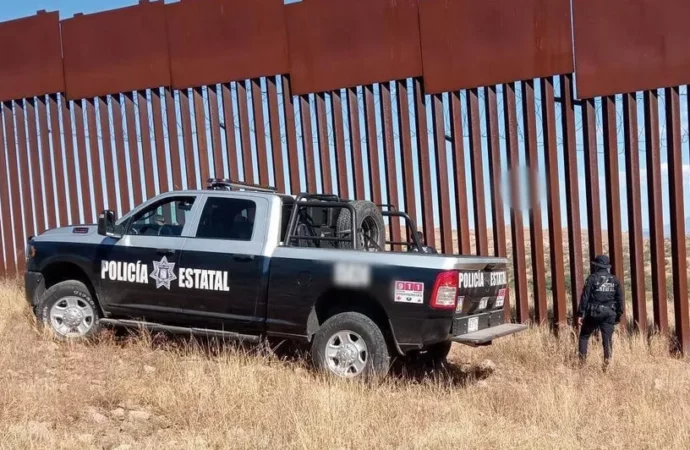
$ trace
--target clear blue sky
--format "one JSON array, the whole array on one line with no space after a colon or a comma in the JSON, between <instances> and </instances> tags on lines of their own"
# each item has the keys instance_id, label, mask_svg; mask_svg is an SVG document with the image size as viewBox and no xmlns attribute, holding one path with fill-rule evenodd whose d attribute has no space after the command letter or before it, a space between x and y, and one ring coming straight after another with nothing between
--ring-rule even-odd
<instances>
[{"instance_id":1,"label":"clear blue sky","mask_svg":"<svg viewBox=\"0 0 690 450\"><path fill-rule=\"evenodd\" d=\"M0 0L0 21L4 21L32 15L39 10L56 11L60 11L61 18L68 18L79 12L88 13L138 4L138 0Z\"/></svg>"}]
</instances>

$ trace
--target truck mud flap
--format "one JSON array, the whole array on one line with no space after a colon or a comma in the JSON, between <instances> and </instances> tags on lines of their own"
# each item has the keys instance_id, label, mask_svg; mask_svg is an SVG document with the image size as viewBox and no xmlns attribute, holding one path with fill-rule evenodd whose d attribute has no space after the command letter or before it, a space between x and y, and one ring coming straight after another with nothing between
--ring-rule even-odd
<instances>
[{"instance_id":1,"label":"truck mud flap","mask_svg":"<svg viewBox=\"0 0 690 450\"><path fill-rule=\"evenodd\" d=\"M529 326L520 324L504 324L493 327L487 328L458 336L453 337L451 341L473 346L478 346L485 345L498 338L513 334L526 330Z\"/></svg>"}]
</instances>

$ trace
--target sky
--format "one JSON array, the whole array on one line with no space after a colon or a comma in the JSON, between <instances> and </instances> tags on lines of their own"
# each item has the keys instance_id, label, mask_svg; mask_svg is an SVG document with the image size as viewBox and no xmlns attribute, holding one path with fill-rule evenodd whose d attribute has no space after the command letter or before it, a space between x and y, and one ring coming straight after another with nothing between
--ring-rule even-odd
<instances>
[{"instance_id":1,"label":"sky","mask_svg":"<svg viewBox=\"0 0 690 450\"><path fill-rule=\"evenodd\" d=\"M33 14L38 10L44 9L50 11L59 10L62 18L67 18L78 12L88 13L138 4L138 0L101 0L97 1L75 0L24 0L20 2L9 0L0 0L0 22ZM686 216L690 216L690 155L689 149L687 88L681 88L681 118L683 138L682 142L685 202ZM623 231L627 230L626 182L625 161L623 151L622 104L619 96L618 107L619 136L618 134L620 175L621 209L623 220ZM640 121L640 183L642 191L643 229L648 227L647 193L645 176L646 166L644 155L644 132L643 121ZM600 108L598 103L597 132L599 147L599 166L602 212L602 217L606 218L606 208L603 151L603 130L600 113ZM543 137L541 129L540 89L537 82L534 89L537 103L537 138L540 155L538 163L540 170L540 179L545 180L543 149ZM585 200L584 153L580 145L577 152L580 175L578 188L581 204L582 225L586 226L587 213ZM469 220L472 226L474 221L474 212L471 205L472 189L469 171L470 163L470 149L467 123L464 127L465 160L468 172L466 189L470 205ZM565 195L563 152L559 151L558 165L559 169L560 191L563 227L567 226ZM660 134L662 138L662 176L666 178L667 158L665 151L665 127L663 111L663 101L660 101ZM482 141L484 164L484 180L488 188L489 173L485 123L482 117ZM520 160L524 163L525 146L522 137L523 124L521 107L519 100L521 93L518 84L518 108L517 113L520 138ZM668 188L665 184L662 194L664 214L664 223L669 223ZM501 136L505 136L502 114L503 107L500 86L498 92L499 106L499 131ZM546 201L545 192L542 192L542 224L547 227ZM581 116L576 108L576 120L578 128L578 143L582 143ZM127 199L118 198L118 211L122 213L128 211ZM455 212L455 196L451 189L450 197L452 206L452 226L456 227ZM501 139L502 167L506 168L505 139ZM444 98L446 129L449 130L448 98ZM562 138L560 130L560 113L557 107L556 114L558 133L557 139L560 143ZM94 217L71 218L73 222L90 222ZM312 128L316 130L315 109L312 96ZM430 157L432 176L435 180L436 166L435 159ZM432 128L431 107L426 110L428 127ZM486 209L491 223L489 201L490 197L488 189L486 194ZM428 140L430 149L434 148L435 143L433 134L429 133ZM401 181L397 187L401 204L404 198ZM438 187L433 182L432 192L435 201L438 197ZM328 138L331 149L331 161L335 162L332 138ZM643 104L640 97L638 104L638 114L641 120ZM296 109L296 124L299 129L301 124L299 109ZM400 174L402 162L398 154L396 158L396 166ZM480 98L480 116L484 116L484 107L483 98ZM415 187L419 189L419 174L415 173L414 179ZM300 164L303 164L302 145L299 141ZM346 135L346 146L351 153L350 137ZM380 164L385 177L383 155L380 155ZM421 218L421 206L418 201L417 217ZM395 139L396 153L399 153L399 140ZM377 114L377 129L381 130L380 118ZM353 169L348 159L347 169L350 174ZM319 173L317 173L319 191L322 189ZM380 135L378 141L379 149L384 145ZM317 167L318 169L318 146L315 144ZM239 126L236 122L237 142L240 142L238 131ZM507 209L504 221L509 222L509 213ZM462 93L463 111L465 111L465 97ZM362 134L361 138L365 141L364 135L365 130L362 125L361 130ZM363 124L363 111L360 111L360 123ZM99 187L92 184L90 188L92 192ZM435 221L438 225L438 211L435 211ZM555 89L557 97L560 89L556 83ZM393 117L397 113L395 104L393 104ZM304 186L304 172L299 174ZM378 108L378 86L375 93ZM256 152L256 145L252 141L252 150ZM283 143L282 153L286 156L286 149ZM447 152L451 153L451 145L447 144ZM170 164L170 157L168 153L166 163ZM365 163L365 176L369 174ZM386 189L384 184L383 193L385 199ZM530 216L525 215L526 225ZM267 116L266 104L264 104L265 116ZM398 133L396 121L394 133ZM194 163L198 170L198 158ZM330 100L326 106L330 111ZM176 112L179 118L179 104ZM227 148L224 142L224 156ZM281 123L285 123L281 113ZM363 160L368 160L365 152ZM268 146L269 152L271 151L269 139ZM130 166L129 156L126 164ZM196 150L196 138L193 144ZM141 158L141 146L138 151ZM227 160L223 159L225 164L227 169ZM366 152L365 144L362 151ZM452 180L453 174L448 173ZM396 95L394 89L391 95ZM366 192L369 198L369 188ZM93 211L93 217L98 212ZM412 89L408 90L412 96ZM130 187L133 180L129 180ZM80 191L77 198L81 198ZM333 192L338 188L334 186Z\"/></svg>"}]
</instances>

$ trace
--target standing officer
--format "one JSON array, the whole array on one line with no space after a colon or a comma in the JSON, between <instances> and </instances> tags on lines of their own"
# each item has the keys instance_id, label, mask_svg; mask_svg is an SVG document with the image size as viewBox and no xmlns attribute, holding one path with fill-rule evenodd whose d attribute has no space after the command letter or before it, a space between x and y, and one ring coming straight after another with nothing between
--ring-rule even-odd
<instances>
[{"instance_id":1,"label":"standing officer","mask_svg":"<svg viewBox=\"0 0 690 450\"><path fill-rule=\"evenodd\" d=\"M605 362L604 367L608 366L611 358L612 342L612 337L615 325L619 323L624 313L624 295L622 286L618 279L610 273L611 264L609 258L603 254L595 258L591 265L591 273L586 282L580 301L578 312L578 323L581 327L579 338L579 356L582 363L586 358L589 339L594 331L600 329L602 336Z\"/></svg>"}]
</instances>

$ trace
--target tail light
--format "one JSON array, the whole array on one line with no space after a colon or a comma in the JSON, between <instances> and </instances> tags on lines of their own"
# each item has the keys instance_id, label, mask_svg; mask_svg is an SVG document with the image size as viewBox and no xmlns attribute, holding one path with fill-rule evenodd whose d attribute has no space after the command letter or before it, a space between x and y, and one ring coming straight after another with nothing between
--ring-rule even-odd
<instances>
[{"instance_id":1,"label":"tail light","mask_svg":"<svg viewBox=\"0 0 690 450\"><path fill-rule=\"evenodd\" d=\"M431 302L431 307L437 309L444 309L455 310L457 298L458 280L459 272L455 271L445 271L438 275L435 281Z\"/></svg>"}]
</instances>

